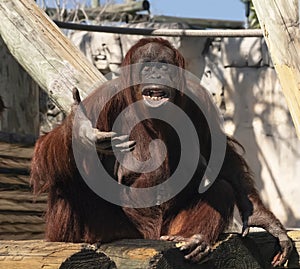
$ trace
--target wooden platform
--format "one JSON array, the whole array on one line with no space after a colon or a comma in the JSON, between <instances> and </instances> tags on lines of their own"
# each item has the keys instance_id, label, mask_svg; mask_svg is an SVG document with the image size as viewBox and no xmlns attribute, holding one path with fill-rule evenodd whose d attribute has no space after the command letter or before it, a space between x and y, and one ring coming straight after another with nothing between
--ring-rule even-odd
<instances>
[{"instance_id":1,"label":"wooden platform","mask_svg":"<svg viewBox=\"0 0 300 269\"><path fill-rule=\"evenodd\" d=\"M29 173L30 163L33 151L33 146L21 144L11 144L0 142L0 240L14 240L37 239L42 239L44 236L44 227L43 212L45 211L46 201L46 195L37 197L35 203L29 184Z\"/></svg>"}]
</instances>

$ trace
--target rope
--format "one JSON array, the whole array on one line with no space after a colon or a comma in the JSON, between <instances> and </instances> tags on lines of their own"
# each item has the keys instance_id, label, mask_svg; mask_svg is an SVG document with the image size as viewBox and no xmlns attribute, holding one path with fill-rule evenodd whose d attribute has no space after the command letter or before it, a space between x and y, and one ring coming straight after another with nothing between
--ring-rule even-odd
<instances>
[{"instance_id":1,"label":"rope","mask_svg":"<svg viewBox=\"0 0 300 269\"><path fill-rule=\"evenodd\" d=\"M165 29L143 28L130 28L110 26L106 26L90 25L71 23L58 21L54 21L58 27L67 29L96 32L116 33L119 34L135 35L156 36L177 36L200 37L263 37L263 32L259 29L251 29L243 30L245 29L233 30L206 30L184 29Z\"/></svg>"}]
</instances>

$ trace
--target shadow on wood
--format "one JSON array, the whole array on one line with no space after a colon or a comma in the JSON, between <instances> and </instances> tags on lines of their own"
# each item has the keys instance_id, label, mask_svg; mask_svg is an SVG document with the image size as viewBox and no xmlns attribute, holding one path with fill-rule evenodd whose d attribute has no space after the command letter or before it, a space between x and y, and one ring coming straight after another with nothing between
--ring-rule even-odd
<instances>
[{"instance_id":1,"label":"shadow on wood","mask_svg":"<svg viewBox=\"0 0 300 269\"><path fill-rule=\"evenodd\" d=\"M78 268L85 269L100 268L111 269L116 268L116 266L114 262L102 252L95 252L94 250L84 249L83 249L79 252L74 254L63 262L59 268L60 269L69 269Z\"/></svg>"}]
</instances>

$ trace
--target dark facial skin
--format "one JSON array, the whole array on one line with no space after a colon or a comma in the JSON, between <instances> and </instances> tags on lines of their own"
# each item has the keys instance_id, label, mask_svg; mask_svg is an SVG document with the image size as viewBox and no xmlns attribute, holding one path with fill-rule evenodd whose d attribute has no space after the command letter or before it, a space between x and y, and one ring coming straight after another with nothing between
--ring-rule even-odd
<instances>
[{"instance_id":1,"label":"dark facial skin","mask_svg":"<svg viewBox=\"0 0 300 269\"><path fill-rule=\"evenodd\" d=\"M177 73L176 68L172 67L176 65L174 57L174 52L170 49L162 46L156 43L148 43L137 50L135 54L134 58L137 64L140 64L139 80L143 82L137 86L137 91L139 95L144 101L145 105L153 108L158 107L164 104L169 101L174 101L175 95L175 89L177 77Z\"/></svg>"}]
</instances>

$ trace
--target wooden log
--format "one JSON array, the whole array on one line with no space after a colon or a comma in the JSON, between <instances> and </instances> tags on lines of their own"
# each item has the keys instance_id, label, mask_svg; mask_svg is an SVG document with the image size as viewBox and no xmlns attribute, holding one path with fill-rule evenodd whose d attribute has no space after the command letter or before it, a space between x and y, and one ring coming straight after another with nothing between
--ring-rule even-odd
<instances>
[{"instance_id":1,"label":"wooden log","mask_svg":"<svg viewBox=\"0 0 300 269\"><path fill-rule=\"evenodd\" d=\"M0 268L35 268L91 268L89 267L106 268L106 261L104 261L105 264L101 264L96 254L104 254L112 260L115 265L113 268L123 269L152 268L162 268L166 269L179 268L185 269L208 268L208 264L198 265L193 265L185 262L183 256L173 243L160 241L148 240L122 240L109 244L105 244L96 249L91 246L81 244L51 243L40 241L2 241L0 249ZM231 257L225 260L232 264ZM256 267L247 267L250 268L259 268L256 263ZM207 262L211 264L211 259ZM247 257L244 261L248 262ZM85 256L89 254L87 259ZM237 246L235 243L233 247Z\"/></svg>"},{"instance_id":2,"label":"wooden log","mask_svg":"<svg viewBox=\"0 0 300 269\"><path fill-rule=\"evenodd\" d=\"M215 249L201 264L193 264L186 262L182 254L174 243L157 240L122 240L115 242L98 246L85 244L62 243L56 242L47 242L39 240L17 241L0 241L0 269L31 268L46 268L51 269L58 268L62 269L71 268L96 268L141 269L145 268L168 269L203 269L212 268L217 269L242 268L249 269L270 268L270 263L276 250L277 244L277 240L265 232L251 233L248 238L242 238L236 234L226 234L222 235L221 241L216 244ZM292 231L288 233L293 239L296 246L287 264L287 268L299 268L300 235L300 231Z\"/></svg>"},{"instance_id":3,"label":"wooden log","mask_svg":"<svg viewBox=\"0 0 300 269\"><path fill-rule=\"evenodd\" d=\"M300 38L299 17L298 0L253 0L253 3L269 49L275 69L277 73L294 123L299 138L300 140L300 53Z\"/></svg>"},{"instance_id":4,"label":"wooden log","mask_svg":"<svg viewBox=\"0 0 300 269\"><path fill-rule=\"evenodd\" d=\"M213 268L217 269L232 268L261 268L259 260L260 260L259 253L252 254L248 249L244 241L252 241L247 239L243 240L238 234L229 234L222 236L221 241L216 244L215 249L207 258L203 260L201 264L192 264L186 261L183 254L176 246L181 245L169 242L165 242L152 240L123 240L110 244L101 245L99 249L109 257L116 263L118 269L123 269L132 268L136 269L140 268L175 269L175 268L190 269L202 269Z\"/></svg>"},{"instance_id":5,"label":"wooden log","mask_svg":"<svg viewBox=\"0 0 300 269\"><path fill-rule=\"evenodd\" d=\"M73 102L71 90L75 85L80 91L82 98L86 97L89 92L95 88L96 84L106 80L101 74L83 55L60 30L36 4L33 0L0 0L0 33L7 46L12 54L24 68L41 87L49 93L49 95L64 112L68 113Z\"/></svg>"}]
</instances>

